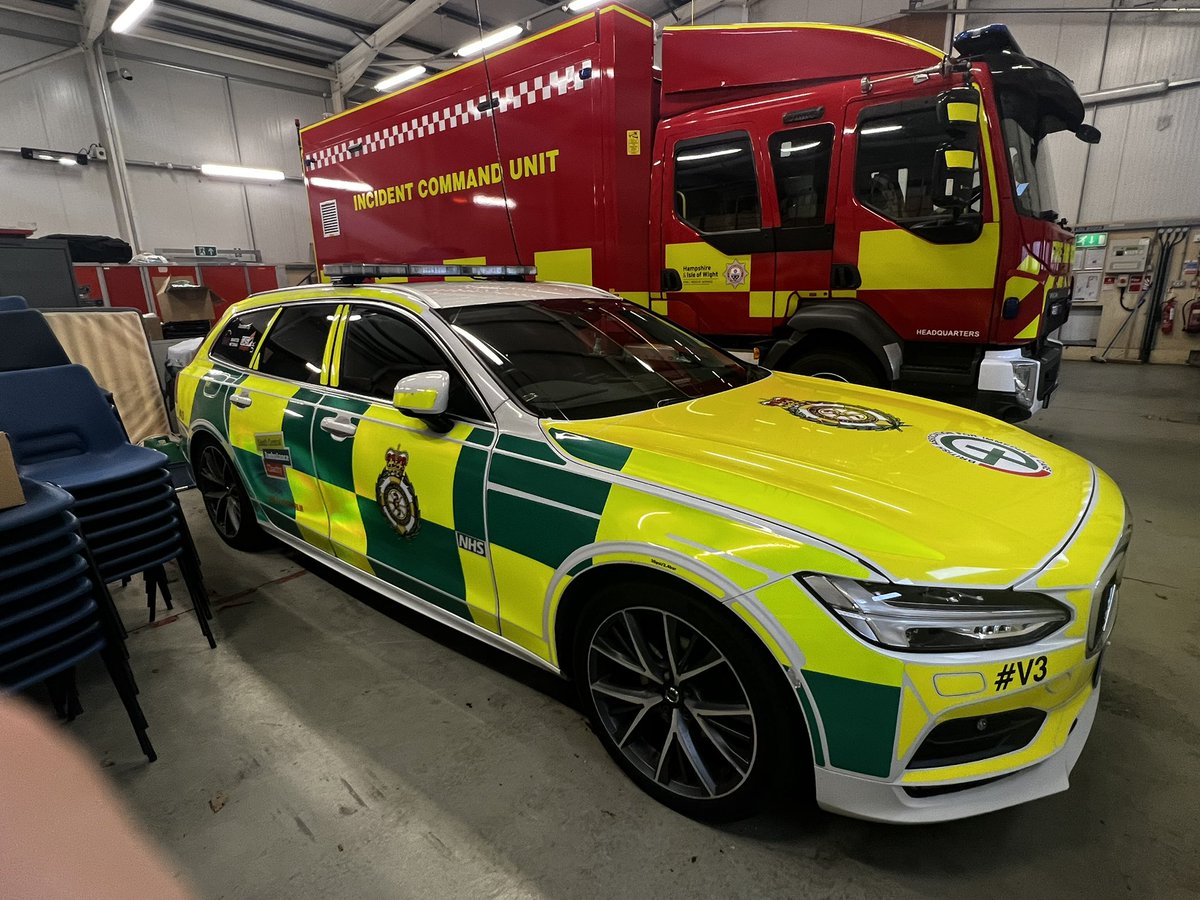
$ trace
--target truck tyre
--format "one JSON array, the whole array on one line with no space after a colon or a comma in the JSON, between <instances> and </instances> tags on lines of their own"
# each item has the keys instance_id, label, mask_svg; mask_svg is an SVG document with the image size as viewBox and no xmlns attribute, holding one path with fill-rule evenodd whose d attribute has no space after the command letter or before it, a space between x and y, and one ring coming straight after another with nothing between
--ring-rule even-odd
<instances>
[{"instance_id":1,"label":"truck tyre","mask_svg":"<svg viewBox=\"0 0 1200 900\"><path fill-rule=\"evenodd\" d=\"M886 387L878 371L869 361L858 355L849 352L833 350L808 353L785 365L785 370L797 374L811 376L875 387Z\"/></svg>"},{"instance_id":2,"label":"truck tyre","mask_svg":"<svg viewBox=\"0 0 1200 900\"><path fill-rule=\"evenodd\" d=\"M792 774L811 780L812 765L795 696L780 666L736 616L715 602L661 582L621 581L600 588L582 612L573 638L572 674L595 733L614 760L638 786L665 805L689 817L723 822L756 812L769 790L775 795Z\"/></svg>"},{"instance_id":3,"label":"truck tyre","mask_svg":"<svg viewBox=\"0 0 1200 900\"><path fill-rule=\"evenodd\" d=\"M209 439L200 442L193 455L193 469L196 482L212 525L223 541L235 549L249 551L263 548L267 544L266 536L256 520L252 504L234 464L216 441Z\"/></svg>"}]
</instances>

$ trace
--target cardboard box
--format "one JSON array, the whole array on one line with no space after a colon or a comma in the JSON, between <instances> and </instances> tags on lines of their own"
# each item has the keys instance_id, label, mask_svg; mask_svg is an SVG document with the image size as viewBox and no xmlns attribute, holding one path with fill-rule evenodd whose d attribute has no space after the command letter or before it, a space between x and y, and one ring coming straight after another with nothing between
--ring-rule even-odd
<instances>
[{"instance_id":1,"label":"cardboard box","mask_svg":"<svg viewBox=\"0 0 1200 900\"><path fill-rule=\"evenodd\" d=\"M152 314L144 314L142 317L142 324L147 337L151 342L156 341L164 340L162 323L156 315Z\"/></svg>"},{"instance_id":2,"label":"cardboard box","mask_svg":"<svg viewBox=\"0 0 1200 900\"><path fill-rule=\"evenodd\" d=\"M212 322L214 318L214 304L222 302L222 298L208 287L197 285L186 277L175 276L154 279L155 291L155 298L158 308L160 322L165 323L202 320Z\"/></svg>"},{"instance_id":3,"label":"cardboard box","mask_svg":"<svg viewBox=\"0 0 1200 900\"><path fill-rule=\"evenodd\" d=\"M19 479L17 469L8 438L6 433L0 431L0 510L24 505L26 501Z\"/></svg>"}]
</instances>

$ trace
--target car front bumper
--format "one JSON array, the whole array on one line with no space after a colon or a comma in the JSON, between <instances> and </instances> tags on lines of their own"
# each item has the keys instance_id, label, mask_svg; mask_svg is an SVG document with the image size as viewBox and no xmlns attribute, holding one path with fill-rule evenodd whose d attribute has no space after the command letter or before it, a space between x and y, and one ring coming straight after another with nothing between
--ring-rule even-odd
<instances>
[{"instance_id":1,"label":"car front bumper","mask_svg":"<svg viewBox=\"0 0 1200 900\"><path fill-rule=\"evenodd\" d=\"M997 773L988 777L946 782L941 784L923 782L918 786L902 777L889 781L883 781L822 767L815 768L816 801L825 810L861 819L896 824L919 824L954 820L999 810L1067 790L1070 774L1085 745L1095 717L1100 692L1089 684L1081 691L1080 704L1072 714L1065 742L1052 754L1030 765L1005 772L1000 758L996 759ZM913 796L906 788L926 791L926 796ZM931 795L930 788L946 791Z\"/></svg>"}]
</instances>

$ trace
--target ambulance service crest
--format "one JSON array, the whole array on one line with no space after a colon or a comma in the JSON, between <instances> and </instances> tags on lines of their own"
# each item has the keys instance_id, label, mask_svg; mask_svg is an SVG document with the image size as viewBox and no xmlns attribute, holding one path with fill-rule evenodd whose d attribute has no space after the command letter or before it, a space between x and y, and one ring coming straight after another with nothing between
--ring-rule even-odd
<instances>
[{"instance_id":1,"label":"ambulance service crest","mask_svg":"<svg viewBox=\"0 0 1200 900\"><path fill-rule=\"evenodd\" d=\"M895 416L882 411L852 404L828 401L809 401L783 397L775 397L760 401L761 405L785 409L792 415L814 423L856 431L897 431L907 426Z\"/></svg>"},{"instance_id":2,"label":"ambulance service crest","mask_svg":"<svg viewBox=\"0 0 1200 900\"><path fill-rule=\"evenodd\" d=\"M391 527L400 535L411 538L417 534L421 525L419 502L413 486L406 472L410 454L397 448L387 450L385 466L377 480L376 493L378 503Z\"/></svg>"},{"instance_id":3,"label":"ambulance service crest","mask_svg":"<svg viewBox=\"0 0 1200 900\"><path fill-rule=\"evenodd\" d=\"M741 261L735 260L728 263L725 268L724 277L727 284L731 287L736 289L746 282L749 275L748 267Z\"/></svg>"}]
</instances>

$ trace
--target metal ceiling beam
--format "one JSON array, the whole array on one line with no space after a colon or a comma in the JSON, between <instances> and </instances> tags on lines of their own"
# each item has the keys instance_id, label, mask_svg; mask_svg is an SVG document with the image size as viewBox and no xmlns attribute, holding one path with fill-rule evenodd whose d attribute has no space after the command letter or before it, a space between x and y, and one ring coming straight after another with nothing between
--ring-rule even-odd
<instances>
[{"instance_id":1,"label":"metal ceiling beam","mask_svg":"<svg viewBox=\"0 0 1200 900\"><path fill-rule=\"evenodd\" d=\"M328 25L343 28L353 33L360 38L374 31L378 26L372 23L309 6L294 0L248 0L251 2ZM443 8L434 11L436 15L477 28L475 18L456 10ZM438 47L406 37L401 42L431 56L445 52L446 48ZM485 18L484 28L492 27Z\"/></svg>"},{"instance_id":2,"label":"metal ceiling beam","mask_svg":"<svg viewBox=\"0 0 1200 900\"><path fill-rule=\"evenodd\" d=\"M378 28L360 44L344 55L337 63L339 89L343 93L353 86L373 61L380 50L391 44L429 14L443 6L448 0L415 0Z\"/></svg>"},{"instance_id":3,"label":"metal ceiling beam","mask_svg":"<svg viewBox=\"0 0 1200 900\"><path fill-rule=\"evenodd\" d=\"M52 53L48 55L0 72L0 83L13 79L68 58L75 56L83 51L82 46L74 46Z\"/></svg>"},{"instance_id":4,"label":"metal ceiling beam","mask_svg":"<svg viewBox=\"0 0 1200 900\"><path fill-rule=\"evenodd\" d=\"M251 29L257 34L262 34L266 28L272 34L291 38L295 40L324 47L332 52L334 56L340 55L352 49L352 44L328 40L312 33L275 24L266 25L259 19L214 9L206 5L185 0L156 0L155 14L159 15L168 10L177 10L201 16L203 19L236 25ZM214 39L220 39L220 34L214 34ZM189 20L183 24L191 24Z\"/></svg>"},{"instance_id":5,"label":"metal ceiling beam","mask_svg":"<svg viewBox=\"0 0 1200 900\"><path fill-rule=\"evenodd\" d=\"M899 11L896 15L932 15L937 16L998 14L1002 19L1012 15L1034 14L1039 15L1086 14L1099 15L1124 14L1178 13L1185 14L1200 14L1200 7L1170 7L1166 6L1114 7L1019 7L1009 8L969 6L965 8L946 8L930 9L914 8Z\"/></svg>"},{"instance_id":6,"label":"metal ceiling beam","mask_svg":"<svg viewBox=\"0 0 1200 900\"><path fill-rule=\"evenodd\" d=\"M80 7L82 18L81 29L85 46L90 47L103 32L107 24L107 18L110 6L110 0L81 0Z\"/></svg>"}]
</instances>

